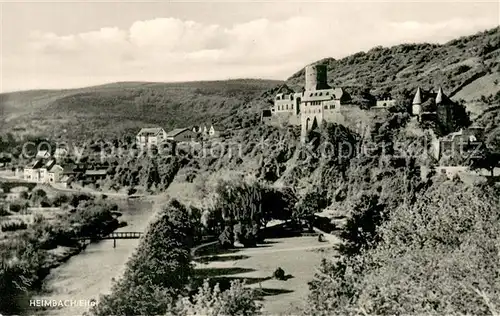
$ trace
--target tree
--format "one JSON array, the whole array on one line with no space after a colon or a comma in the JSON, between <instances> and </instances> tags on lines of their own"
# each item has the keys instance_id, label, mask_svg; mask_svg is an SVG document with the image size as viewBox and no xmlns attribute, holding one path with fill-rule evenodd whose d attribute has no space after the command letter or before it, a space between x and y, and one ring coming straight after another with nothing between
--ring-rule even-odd
<instances>
[{"instance_id":1,"label":"tree","mask_svg":"<svg viewBox=\"0 0 500 316\"><path fill-rule=\"evenodd\" d=\"M209 283L206 279L202 286L198 289L198 293L193 297L192 301L186 297L181 298L177 303L174 313L167 313L167 316L218 316L227 315L244 316L261 315L261 307L256 301L256 295L253 289L245 288L243 283L239 281L232 281L229 289L225 291L221 291L217 283L214 288L210 287Z\"/></svg>"},{"instance_id":2,"label":"tree","mask_svg":"<svg viewBox=\"0 0 500 316\"><path fill-rule=\"evenodd\" d=\"M328 206L329 202L325 191L317 187L313 187L310 191L308 191L305 195L297 204L294 210L293 215L294 219L304 219L308 221L311 229L312 229L312 223L314 219L314 214L321 211Z\"/></svg>"},{"instance_id":3,"label":"tree","mask_svg":"<svg viewBox=\"0 0 500 316\"><path fill-rule=\"evenodd\" d=\"M497 272L500 267L498 252L498 238L500 227L497 222L500 198L497 191L485 183L472 187L456 181L435 181L430 186L422 186L414 203L402 203L390 213L390 217L377 228L379 242L358 252L352 252L335 261L324 260L310 285L311 292L309 297L307 315L350 314L375 314L385 315L402 313L417 314L472 314L476 315L495 314L500 306L498 277Z\"/></svg>"},{"instance_id":4,"label":"tree","mask_svg":"<svg viewBox=\"0 0 500 316\"><path fill-rule=\"evenodd\" d=\"M475 154L475 158L471 160L471 164L470 165L472 169L484 169L489 171L492 178L494 176L494 172L495 168L499 166L500 160L500 153L496 153L486 148Z\"/></svg>"},{"instance_id":5,"label":"tree","mask_svg":"<svg viewBox=\"0 0 500 316\"><path fill-rule=\"evenodd\" d=\"M183 206L174 201L167 205L157 220L150 225L145 236L136 252L129 261L122 279L113 285L112 294L103 296L98 305L91 310L92 315L156 315L165 314L172 306L179 295L186 293L189 279L192 273L191 259L187 233L191 231L189 216Z\"/></svg>"}]
</instances>

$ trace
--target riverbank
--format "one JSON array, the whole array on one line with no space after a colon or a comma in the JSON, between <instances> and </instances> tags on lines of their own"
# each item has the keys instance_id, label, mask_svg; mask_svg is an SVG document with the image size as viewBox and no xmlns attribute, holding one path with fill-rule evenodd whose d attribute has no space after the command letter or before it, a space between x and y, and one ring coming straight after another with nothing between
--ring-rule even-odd
<instances>
[{"instance_id":1,"label":"riverbank","mask_svg":"<svg viewBox=\"0 0 500 316\"><path fill-rule=\"evenodd\" d=\"M100 295L109 293L114 279L118 279L122 276L126 263L139 244L140 240L118 240L114 249L112 240L103 240L98 242L89 244L82 252L72 256L65 262L51 271L44 281L42 290L33 296L33 300L58 301L83 301L83 304L76 306L50 307L46 308L37 307L30 310L30 314L55 316L80 315L89 310L89 302L94 301L98 302ZM156 214L157 203L162 199L158 199L154 201L141 199L122 200L116 201L122 211L122 219L129 224L115 231L145 231Z\"/></svg>"}]
</instances>

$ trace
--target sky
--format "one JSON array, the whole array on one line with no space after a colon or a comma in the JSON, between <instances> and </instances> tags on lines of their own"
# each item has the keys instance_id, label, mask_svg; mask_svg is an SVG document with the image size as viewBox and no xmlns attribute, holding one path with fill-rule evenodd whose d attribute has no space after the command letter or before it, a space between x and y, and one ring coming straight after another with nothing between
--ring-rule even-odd
<instances>
[{"instance_id":1,"label":"sky","mask_svg":"<svg viewBox=\"0 0 500 316\"><path fill-rule=\"evenodd\" d=\"M307 64L326 57L339 58L380 45L387 46L403 43L422 42L443 43L460 36L468 35L500 25L500 1L448 1L444 2L426 1L298 1L284 0L262 1L192 1L134 2L98 1L4 2L0 2L0 92L34 89L54 89L79 87L119 81L180 81L217 80L233 78L260 78L284 80Z\"/></svg>"}]
</instances>

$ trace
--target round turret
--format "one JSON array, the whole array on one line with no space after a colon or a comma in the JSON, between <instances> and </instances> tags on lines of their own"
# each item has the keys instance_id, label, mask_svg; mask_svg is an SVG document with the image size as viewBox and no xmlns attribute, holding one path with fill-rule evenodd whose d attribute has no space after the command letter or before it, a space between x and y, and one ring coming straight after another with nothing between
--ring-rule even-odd
<instances>
[{"instance_id":1,"label":"round turret","mask_svg":"<svg viewBox=\"0 0 500 316\"><path fill-rule=\"evenodd\" d=\"M306 66L305 73L305 89L310 91L311 90L317 90L328 89L330 88L327 83L327 69L326 65L319 64L317 65L312 65Z\"/></svg>"}]
</instances>

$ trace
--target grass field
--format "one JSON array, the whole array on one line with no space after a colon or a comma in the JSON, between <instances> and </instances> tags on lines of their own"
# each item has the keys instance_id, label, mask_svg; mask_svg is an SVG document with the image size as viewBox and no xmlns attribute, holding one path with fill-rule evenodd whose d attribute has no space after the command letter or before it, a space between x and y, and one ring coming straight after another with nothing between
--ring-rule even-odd
<instances>
[{"instance_id":1,"label":"grass field","mask_svg":"<svg viewBox=\"0 0 500 316\"><path fill-rule=\"evenodd\" d=\"M238 279L245 279L249 287L258 289L262 296L264 314L283 315L296 314L302 308L308 293L308 282L312 280L315 270L323 256L332 255L332 243L321 243L317 241L317 237L291 237L289 238L278 238L266 240L266 244L253 248L245 248L233 250L227 253L206 257L203 263L197 263L196 267L197 275L200 279L207 278L215 279L222 284L228 281ZM282 281L270 278L278 266L282 268L287 276L287 281Z\"/></svg>"}]
</instances>

